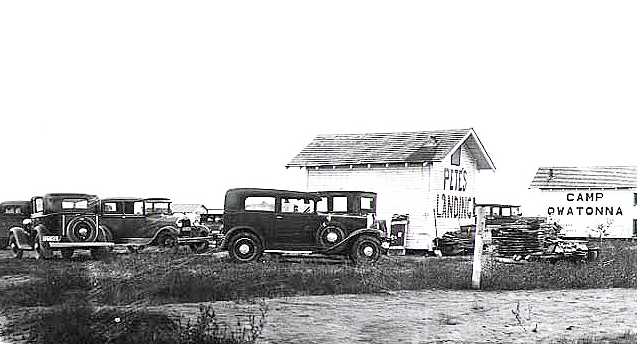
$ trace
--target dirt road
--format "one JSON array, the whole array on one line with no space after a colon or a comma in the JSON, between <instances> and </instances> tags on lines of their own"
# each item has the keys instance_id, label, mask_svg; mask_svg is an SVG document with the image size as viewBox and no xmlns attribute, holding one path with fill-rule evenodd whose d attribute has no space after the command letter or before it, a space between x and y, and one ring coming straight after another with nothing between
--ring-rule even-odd
<instances>
[{"instance_id":1,"label":"dirt road","mask_svg":"<svg viewBox=\"0 0 637 344\"><path fill-rule=\"evenodd\" d=\"M525 343L548 342L563 338L574 339L605 334L622 334L629 330L637 331L637 290L623 289L597 289L593 290L485 292L436 290L412 292L392 292L387 294L292 297L266 300L268 307L267 324L262 342L271 343ZM220 319L235 324L239 318L245 321L249 314L259 315L259 306L254 304L230 302L217 302L212 304ZM198 312L198 304L174 304L160 307L170 312L194 318ZM519 314L519 321L513 311Z\"/></svg>"}]
</instances>

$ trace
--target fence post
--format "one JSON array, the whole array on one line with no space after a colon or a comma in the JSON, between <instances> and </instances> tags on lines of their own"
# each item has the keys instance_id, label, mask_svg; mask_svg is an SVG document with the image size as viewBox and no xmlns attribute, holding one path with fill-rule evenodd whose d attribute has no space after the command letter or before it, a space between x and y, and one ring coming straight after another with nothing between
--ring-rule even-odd
<instances>
[{"instance_id":1,"label":"fence post","mask_svg":"<svg viewBox=\"0 0 637 344\"><path fill-rule=\"evenodd\" d=\"M479 207L477 214L477 220L474 243L473 269L472 274L472 289L480 289L481 285L481 264L483 244L483 235L485 228L485 211L484 207Z\"/></svg>"}]
</instances>

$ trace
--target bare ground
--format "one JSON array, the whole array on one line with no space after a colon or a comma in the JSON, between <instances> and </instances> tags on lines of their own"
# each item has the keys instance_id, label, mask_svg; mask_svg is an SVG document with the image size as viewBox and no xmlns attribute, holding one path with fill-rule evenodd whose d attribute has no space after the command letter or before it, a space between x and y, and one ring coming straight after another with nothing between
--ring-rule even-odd
<instances>
[{"instance_id":1,"label":"bare ground","mask_svg":"<svg viewBox=\"0 0 637 344\"><path fill-rule=\"evenodd\" d=\"M346 295L293 297L266 300L268 308L267 323L262 342L269 343L531 343L607 335L620 335L629 330L634 332L637 328L637 291L630 289L595 289L591 290L477 292L471 291L446 291L440 290L393 292L375 295ZM245 323L250 314L259 315L259 305L254 303L217 302L212 304L219 318L232 324L240 320ZM172 314L185 316L195 320L199 304L174 304L158 307Z\"/></svg>"}]
</instances>

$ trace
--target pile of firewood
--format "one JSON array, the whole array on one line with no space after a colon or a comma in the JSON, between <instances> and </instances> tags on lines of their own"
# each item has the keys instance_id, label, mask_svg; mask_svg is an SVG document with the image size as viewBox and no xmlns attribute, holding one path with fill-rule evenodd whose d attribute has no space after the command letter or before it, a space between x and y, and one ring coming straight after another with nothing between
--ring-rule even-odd
<instances>
[{"instance_id":1,"label":"pile of firewood","mask_svg":"<svg viewBox=\"0 0 637 344\"><path fill-rule=\"evenodd\" d=\"M454 232L448 232L444 234L441 238L436 238L435 243L436 247L441 251L443 255L457 255L468 254L473 253L474 247L474 241L475 231L456 231Z\"/></svg>"},{"instance_id":2,"label":"pile of firewood","mask_svg":"<svg viewBox=\"0 0 637 344\"><path fill-rule=\"evenodd\" d=\"M541 254L543 251L543 242L545 238L545 234L544 229L540 228L539 224L536 222L519 221L515 223L502 224L497 227L492 228L492 241L495 246L495 255L501 257L524 256L536 254Z\"/></svg>"}]
</instances>

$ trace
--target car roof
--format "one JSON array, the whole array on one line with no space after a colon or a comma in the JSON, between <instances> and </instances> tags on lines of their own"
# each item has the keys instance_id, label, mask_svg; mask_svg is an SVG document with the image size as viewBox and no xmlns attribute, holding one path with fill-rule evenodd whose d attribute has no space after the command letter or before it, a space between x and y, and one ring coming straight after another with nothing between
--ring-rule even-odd
<instances>
[{"instance_id":1,"label":"car roof","mask_svg":"<svg viewBox=\"0 0 637 344\"><path fill-rule=\"evenodd\" d=\"M354 195L358 194L363 195L378 195L374 192L366 191L360 191L340 190L336 190L332 191L318 191L312 192L321 195Z\"/></svg>"},{"instance_id":2,"label":"car roof","mask_svg":"<svg viewBox=\"0 0 637 344\"><path fill-rule=\"evenodd\" d=\"M312 198L310 199L320 200L320 198L317 194L308 192L307 192L273 189L249 188L235 188L229 189L226 193L226 195L233 193L239 195L262 196L279 196L295 198Z\"/></svg>"},{"instance_id":3,"label":"car roof","mask_svg":"<svg viewBox=\"0 0 637 344\"><path fill-rule=\"evenodd\" d=\"M17 205L22 206L31 204L30 203L30 201L4 201L6 202L1 202L0 205L1 206Z\"/></svg>"},{"instance_id":4,"label":"car roof","mask_svg":"<svg viewBox=\"0 0 637 344\"><path fill-rule=\"evenodd\" d=\"M78 193L48 193L43 196L43 197L48 198L97 198L97 196L92 194ZM35 197L39 197L41 196L37 196Z\"/></svg>"},{"instance_id":5,"label":"car roof","mask_svg":"<svg viewBox=\"0 0 637 344\"><path fill-rule=\"evenodd\" d=\"M107 198L102 198L101 200L102 202L113 201L141 201L145 200L143 198L135 197L109 197Z\"/></svg>"}]
</instances>

